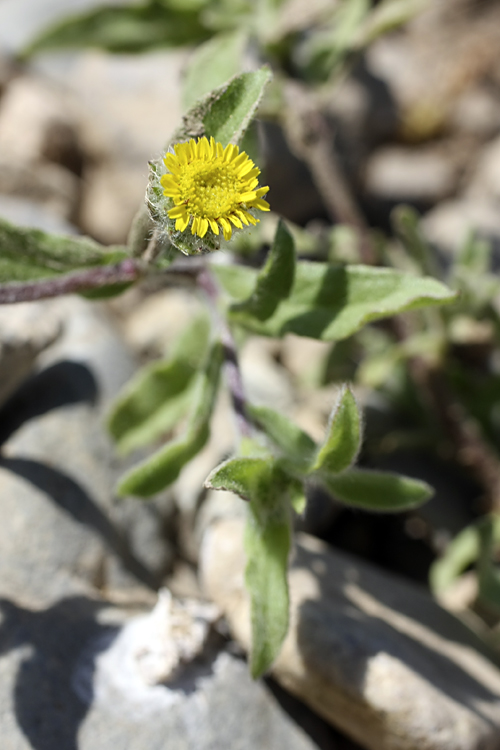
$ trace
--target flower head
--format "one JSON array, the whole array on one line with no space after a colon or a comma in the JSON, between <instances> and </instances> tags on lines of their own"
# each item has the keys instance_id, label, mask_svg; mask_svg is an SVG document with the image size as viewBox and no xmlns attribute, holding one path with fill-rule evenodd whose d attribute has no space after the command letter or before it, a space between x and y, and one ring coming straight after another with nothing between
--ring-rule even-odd
<instances>
[{"instance_id":1,"label":"flower head","mask_svg":"<svg viewBox=\"0 0 500 750\"><path fill-rule=\"evenodd\" d=\"M218 236L221 229L225 240L231 239L233 227L239 228L260 221L252 214L252 208L267 212L271 207L262 197L269 191L268 187L258 187L259 170L245 152L240 152L238 146L230 144L224 147L212 138L201 137L198 141L192 140L174 145L174 152L168 152L162 161L169 172L163 175L160 180L164 195L173 200L173 206L168 211L168 217L175 222L175 231L184 232L191 222L191 234L203 238L208 232Z\"/></svg>"}]
</instances>

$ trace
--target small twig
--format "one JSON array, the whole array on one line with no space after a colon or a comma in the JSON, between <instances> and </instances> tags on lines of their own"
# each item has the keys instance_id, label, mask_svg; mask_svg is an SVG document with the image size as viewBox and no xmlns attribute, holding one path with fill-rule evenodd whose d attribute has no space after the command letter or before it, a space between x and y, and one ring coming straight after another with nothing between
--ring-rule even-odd
<instances>
[{"instance_id":1,"label":"small twig","mask_svg":"<svg viewBox=\"0 0 500 750\"><path fill-rule=\"evenodd\" d=\"M219 306L220 291L211 271L206 263L204 269L198 276L198 285L206 293L219 329L219 333L224 355L224 368L226 381L230 394L240 438L247 438L252 436L253 428L247 414L245 393L240 370L236 346L231 330L224 316L220 313Z\"/></svg>"},{"instance_id":2,"label":"small twig","mask_svg":"<svg viewBox=\"0 0 500 750\"><path fill-rule=\"evenodd\" d=\"M332 128L312 95L297 83L289 83L287 87L287 96L288 106L285 115L285 127L289 142L296 155L306 162L332 220L352 227L359 236L361 260L368 264L375 264L376 255L369 228L343 173L334 148L334 136Z\"/></svg>"},{"instance_id":3,"label":"small twig","mask_svg":"<svg viewBox=\"0 0 500 750\"><path fill-rule=\"evenodd\" d=\"M138 263L132 259L126 259L119 264L92 268L48 279L12 284L0 285L0 304L9 304L28 301L32 301L101 288L105 286L126 283L135 281L140 277L142 272Z\"/></svg>"}]
</instances>

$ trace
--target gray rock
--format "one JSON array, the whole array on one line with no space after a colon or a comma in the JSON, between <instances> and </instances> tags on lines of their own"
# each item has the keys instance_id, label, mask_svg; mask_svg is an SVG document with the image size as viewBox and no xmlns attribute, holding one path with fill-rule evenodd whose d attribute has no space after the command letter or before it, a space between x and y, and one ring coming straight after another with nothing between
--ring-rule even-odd
<instances>
[{"instance_id":1,"label":"gray rock","mask_svg":"<svg viewBox=\"0 0 500 750\"><path fill-rule=\"evenodd\" d=\"M7 195L0 195L0 216L6 220L14 224L25 227L37 228L47 232L53 232L59 234L75 234L76 230L74 226L62 218L55 212L50 209L50 205L45 204L23 197Z\"/></svg>"},{"instance_id":2,"label":"gray rock","mask_svg":"<svg viewBox=\"0 0 500 750\"><path fill-rule=\"evenodd\" d=\"M124 501L114 500L113 487L126 465L117 459L102 420L111 400L136 367L100 307L76 298L67 298L44 303L43 310L64 320L65 330L61 339L40 358L42 370L22 387L4 407L2 426L4 445L0 474L0 491L3 499L0 529L0 594L33 606L51 605L60 597L83 591L105 590L142 583L154 586L173 561L173 551L164 536L164 527L171 505L167 495L148 505L131 498Z\"/></svg>"},{"instance_id":3,"label":"gray rock","mask_svg":"<svg viewBox=\"0 0 500 750\"><path fill-rule=\"evenodd\" d=\"M469 233L473 231L480 237L492 242L497 256L500 250L500 216L498 203L490 197L484 196L480 197L465 196L441 203L425 215L422 221L422 226L426 237L441 249L451 256L455 255L466 239Z\"/></svg>"},{"instance_id":4,"label":"gray rock","mask_svg":"<svg viewBox=\"0 0 500 750\"><path fill-rule=\"evenodd\" d=\"M381 199L416 202L434 203L447 197L455 191L459 169L459 164L443 148L431 147L410 148L397 146L388 146L377 150L367 162L365 188L369 195Z\"/></svg>"},{"instance_id":5,"label":"gray rock","mask_svg":"<svg viewBox=\"0 0 500 750\"><path fill-rule=\"evenodd\" d=\"M101 600L72 595L41 611L34 611L4 600L0 600L2 648L0 663L0 729L3 750L107 750L115 747L130 750L277 750L313 750L317 747L286 713L263 683L252 681L245 663L221 649L222 639L208 632L205 623L212 617L198 603L185 603L182 624L177 616L177 631L166 636L158 627L157 606L151 614L132 617ZM175 646L197 630L205 645L194 660L167 680L154 670L166 655L166 642ZM185 618L191 613L191 623Z\"/></svg>"},{"instance_id":6,"label":"gray rock","mask_svg":"<svg viewBox=\"0 0 500 750\"><path fill-rule=\"evenodd\" d=\"M19 76L10 83L3 97L0 112L0 193L31 199L51 208L54 213L63 219L69 220L75 214L79 195L79 178L73 173L81 164L81 155L79 151L76 119L69 101L58 88L33 76Z\"/></svg>"},{"instance_id":7,"label":"gray rock","mask_svg":"<svg viewBox=\"0 0 500 750\"><path fill-rule=\"evenodd\" d=\"M424 590L341 553L306 535L299 534L290 572L291 602L291 627L283 648L271 672L284 687L369 750L494 750L500 746L500 671L485 657L482 645L464 625L439 607ZM243 590L243 523L236 519L214 523L206 533L202 553L202 573L207 593L220 607L228 619L232 632L245 648L249 648L250 632L248 599Z\"/></svg>"}]
</instances>

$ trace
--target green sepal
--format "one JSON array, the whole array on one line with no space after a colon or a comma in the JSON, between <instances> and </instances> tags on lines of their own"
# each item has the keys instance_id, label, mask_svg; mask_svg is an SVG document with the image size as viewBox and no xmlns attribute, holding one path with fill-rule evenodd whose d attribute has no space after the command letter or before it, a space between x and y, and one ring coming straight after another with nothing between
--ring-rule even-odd
<instances>
[{"instance_id":1,"label":"green sepal","mask_svg":"<svg viewBox=\"0 0 500 750\"><path fill-rule=\"evenodd\" d=\"M156 361L142 368L138 374L129 381L114 403L108 418L108 428L117 445L119 451L125 453L148 444L167 434L184 415L188 411L193 394L195 375L206 360L211 324L206 316L194 319L182 332L172 347L171 356L165 360Z\"/></svg>"},{"instance_id":2,"label":"green sepal","mask_svg":"<svg viewBox=\"0 0 500 750\"><path fill-rule=\"evenodd\" d=\"M297 263L294 284L290 296L282 301L269 319L262 321L250 316L240 319L237 314L234 319L245 328L257 334L278 337L291 333L327 341L344 339L360 330L363 326L375 320L415 309L454 302L457 298L457 294L435 279L428 277L420 278L397 270L359 265L344 266L302 261ZM221 266L214 267L214 272L222 286L234 301L241 302L251 295L256 283L257 271L243 267L233 268Z\"/></svg>"},{"instance_id":3,"label":"green sepal","mask_svg":"<svg viewBox=\"0 0 500 750\"><path fill-rule=\"evenodd\" d=\"M198 376L192 399L192 410L184 434L168 443L149 458L137 465L124 476L119 484L117 491L120 496L132 495L148 497L164 489L176 480L185 464L195 456L205 445L210 435L209 424L217 395L222 356L222 346L218 343L212 347L204 373Z\"/></svg>"},{"instance_id":4,"label":"green sepal","mask_svg":"<svg viewBox=\"0 0 500 750\"><path fill-rule=\"evenodd\" d=\"M115 264L127 258L128 254L123 247L104 247L86 237L67 236L48 233L38 229L17 227L0 218L0 283L33 281L40 279L53 277L88 268Z\"/></svg>"},{"instance_id":5,"label":"green sepal","mask_svg":"<svg viewBox=\"0 0 500 750\"><path fill-rule=\"evenodd\" d=\"M340 393L336 404L331 414L324 442L319 448L316 456L310 468L310 472L326 472L330 474L337 474L346 470L355 462L360 447L362 434L362 422L355 398L348 386L343 386Z\"/></svg>"},{"instance_id":6,"label":"green sepal","mask_svg":"<svg viewBox=\"0 0 500 750\"><path fill-rule=\"evenodd\" d=\"M432 496L433 490L428 484L422 481L392 473L359 469L354 469L338 475L321 474L321 481L337 500L349 506L371 511L388 512L409 510L420 505Z\"/></svg>"},{"instance_id":7,"label":"green sepal","mask_svg":"<svg viewBox=\"0 0 500 750\"><path fill-rule=\"evenodd\" d=\"M261 321L265 321L273 315L280 303L290 295L293 285L295 273L295 250L293 237L282 220L280 220L276 231L274 241L265 264L258 274L255 287L250 297L246 300L231 307L231 313L236 320L241 317L252 316Z\"/></svg>"}]
</instances>

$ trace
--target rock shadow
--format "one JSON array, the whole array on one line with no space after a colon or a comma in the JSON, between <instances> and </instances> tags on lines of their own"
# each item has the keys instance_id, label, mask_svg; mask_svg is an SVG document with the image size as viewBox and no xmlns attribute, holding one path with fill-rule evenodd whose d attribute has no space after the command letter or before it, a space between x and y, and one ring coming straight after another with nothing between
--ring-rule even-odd
<instances>
[{"instance_id":1,"label":"rock shadow","mask_svg":"<svg viewBox=\"0 0 500 750\"><path fill-rule=\"evenodd\" d=\"M6 442L12 434L16 431L27 421L60 407L80 403L96 403L98 396L98 388L96 380L90 369L82 363L66 360L48 367L25 380L15 392L0 408L0 445Z\"/></svg>"}]
</instances>

